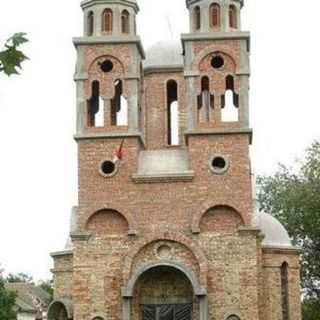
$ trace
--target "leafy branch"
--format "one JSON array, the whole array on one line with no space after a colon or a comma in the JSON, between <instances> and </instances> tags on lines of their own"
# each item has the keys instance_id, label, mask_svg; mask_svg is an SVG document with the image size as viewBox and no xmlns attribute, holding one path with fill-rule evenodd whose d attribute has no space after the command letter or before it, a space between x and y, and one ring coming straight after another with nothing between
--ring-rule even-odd
<instances>
[{"instance_id":1,"label":"leafy branch","mask_svg":"<svg viewBox=\"0 0 320 320\"><path fill-rule=\"evenodd\" d=\"M28 60L28 57L24 55L24 53L18 48L24 43L28 42L28 40L25 33L16 33L10 38L6 41L4 45L4 49L0 53L0 72L4 72L5 74L9 76L13 74L19 74L18 69L22 69L21 64L26 60Z\"/></svg>"}]
</instances>

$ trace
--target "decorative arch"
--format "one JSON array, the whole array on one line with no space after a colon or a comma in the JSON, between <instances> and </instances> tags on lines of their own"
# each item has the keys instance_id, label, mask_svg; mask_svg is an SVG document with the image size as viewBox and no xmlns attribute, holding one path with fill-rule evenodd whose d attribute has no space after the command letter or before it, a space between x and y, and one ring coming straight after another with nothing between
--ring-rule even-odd
<instances>
[{"instance_id":1,"label":"decorative arch","mask_svg":"<svg viewBox=\"0 0 320 320\"><path fill-rule=\"evenodd\" d=\"M73 319L73 305L71 300L66 298L65 299L61 299L55 300L51 302L48 308L48 319L51 320L57 320L55 319L62 320L68 320ZM59 319L59 315L61 315L60 317Z\"/></svg>"},{"instance_id":2,"label":"decorative arch","mask_svg":"<svg viewBox=\"0 0 320 320\"><path fill-rule=\"evenodd\" d=\"M92 210L90 214L87 215L85 222L83 226L85 228L87 228L87 226L91 218L96 214L100 212L107 211L116 212L120 215L127 221L128 225L128 235L136 235L137 233L136 225L134 220L132 214L127 211L126 209L121 206L107 205L106 205L102 207L97 207Z\"/></svg>"},{"instance_id":3,"label":"decorative arch","mask_svg":"<svg viewBox=\"0 0 320 320\"><path fill-rule=\"evenodd\" d=\"M123 265L123 275L122 275L124 283L129 281L131 270L132 265L134 259L143 248L149 244L156 241L167 240L172 241L183 244L186 247L193 253L199 265L200 271L200 282L203 287L207 286L208 265L206 257L203 252L198 245L194 243L191 239L185 236L179 232L171 231L160 231L145 238L138 242L132 247L131 246L130 251L125 257Z\"/></svg>"},{"instance_id":4,"label":"decorative arch","mask_svg":"<svg viewBox=\"0 0 320 320\"><path fill-rule=\"evenodd\" d=\"M88 69L88 73L97 71L93 69L99 64L99 63L107 59L111 60L112 61L114 65L113 72L115 72L119 69L118 73L124 74L125 70L124 64L122 63L120 59L116 57L111 54L108 54L107 50L98 49L94 52L97 52L97 54L95 58L93 59L91 64L89 64Z\"/></svg>"},{"instance_id":5,"label":"decorative arch","mask_svg":"<svg viewBox=\"0 0 320 320\"><path fill-rule=\"evenodd\" d=\"M231 49L227 48L217 48L207 47L199 52L193 61L192 65L192 69L194 70L198 70L198 68L203 59L205 59L207 56L217 54L221 54L226 56L230 58L233 62L235 66L237 66L235 56L234 57L235 54Z\"/></svg>"},{"instance_id":6,"label":"decorative arch","mask_svg":"<svg viewBox=\"0 0 320 320\"><path fill-rule=\"evenodd\" d=\"M143 274L147 271L154 268L164 266L170 267L180 271L188 278L193 287L194 294L198 296L199 300L199 316L200 320L208 320L208 303L206 287L202 287L194 275L192 271L191 271L183 265L179 263L170 261L162 260L163 261L148 262L139 267L129 280L128 278L127 286L122 288L122 318L126 320L131 320L131 313L133 293L134 288L137 281L140 277Z\"/></svg>"},{"instance_id":7,"label":"decorative arch","mask_svg":"<svg viewBox=\"0 0 320 320\"><path fill-rule=\"evenodd\" d=\"M188 279L192 285L194 292L194 294L198 296L202 296L206 295L206 289L201 286L192 270L188 269L187 267L180 263L174 261L166 260L162 260L156 261L147 262L143 264L134 272L132 276L129 280L126 287L122 287L122 297L132 297L135 285L138 280L141 276L143 274L149 270L157 267L164 266L170 267L178 270L182 272Z\"/></svg>"},{"instance_id":8,"label":"decorative arch","mask_svg":"<svg viewBox=\"0 0 320 320\"><path fill-rule=\"evenodd\" d=\"M229 204L228 205L223 202L219 204L215 203L215 204L210 203L212 202L207 202L198 208L197 208L195 212L193 212L192 217L191 229L193 234L199 234L200 232L200 223L201 219L205 213L206 213L211 209L213 209L219 207L226 207L231 209L238 213L244 225L245 223L246 225L246 220L241 212L235 203Z\"/></svg>"}]
</instances>

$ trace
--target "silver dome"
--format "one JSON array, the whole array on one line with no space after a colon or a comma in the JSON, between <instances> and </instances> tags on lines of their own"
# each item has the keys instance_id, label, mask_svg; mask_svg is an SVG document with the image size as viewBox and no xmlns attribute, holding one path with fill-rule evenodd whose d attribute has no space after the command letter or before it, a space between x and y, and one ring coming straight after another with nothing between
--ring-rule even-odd
<instances>
[{"instance_id":1,"label":"silver dome","mask_svg":"<svg viewBox=\"0 0 320 320\"><path fill-rule=\"evenodd\" d=\"M262 243L263 246L276 247L282 248L283 247L287 248L288 247L293 247L288 233L284 227L276 218L269 214L261 212L262 213L258 213L257 221L258 225L265 237Z\"/></svg>"}]
</instances>

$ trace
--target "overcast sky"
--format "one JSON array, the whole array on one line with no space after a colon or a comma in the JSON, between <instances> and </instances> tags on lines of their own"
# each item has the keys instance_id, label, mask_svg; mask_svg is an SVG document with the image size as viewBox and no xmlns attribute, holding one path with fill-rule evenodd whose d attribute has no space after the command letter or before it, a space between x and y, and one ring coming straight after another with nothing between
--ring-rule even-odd
<instances>
[{"instance_id":1,"label":"overcast sky","mask_svg":"<svg viewBox=\"0 0 320 320\"><path fill-rule=\"evenodd\" d=\"M34 0L16 2L1 0L0 23L0 44L14 32L26 31L31 42L24 47L30 59L24 66L23 75L8 78L0 74L0 263L9 272L27 272L37 278L49 278L52 265L49 252L63 249L68 232L71 207L77 203L77 188L76 145L72 138L75 126L75 87L72 79L76 58L71 38L81 35L83 23L79 0L57 0L49 2ZM314 139L320 138L319 73L320 68L319 21L320 2L316 0L304 0L302 5L297 6L293 0L246 0L242 15L243 29L252 31L251 80L251 124L254 129L254 143L252 147L253 165L257 174L270 174L274 171L278 162L292 163ZM188 16L184 0L139 0L141 11L138 18L138 29L146 49L156 41L174 37L178 39L180 32L188 32Z\"/></svg>"}]
</instances>

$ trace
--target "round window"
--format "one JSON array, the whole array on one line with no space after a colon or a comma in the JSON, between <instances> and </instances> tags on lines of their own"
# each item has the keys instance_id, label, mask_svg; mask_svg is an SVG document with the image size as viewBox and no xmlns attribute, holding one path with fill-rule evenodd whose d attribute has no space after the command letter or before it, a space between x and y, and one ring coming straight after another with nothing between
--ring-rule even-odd
<instances>
[{"instance_id":1,"label":"round window","mask_svg":"<svg viewBox=\"0 0 320 320\"><path fill-rule=\"evenodd\" d=\"M225 173L228 169L229 168L229 164L228 160L224 157L220 155L216 155L211 158L209 163L209 167L212 172L216 174L221 174Z\"/></svg>"},{"instance_id":2,"label":"round window","mask_svg":"<svg viewBox=\"0 0 320 320\"><path fill-rule=\"evenodd\" d=\"M214 69L218 69L224 66L224 60L222 56L218 55L217 55L213 57L212 57L211 61L211 65Z\"/></svg>"},{"instance_id":3,"label":"round window","mask_svg":"<svg viewBox=\"0 0 320 320\"><path fill-rule=\"evenodd\" d=\"M105 160L107 161L103 161L100 165L100 170L99 170L102 176L103 175L105 177L110 177L116 174L117 170L118 169L116 164L113 161L109 160Z\"/></svg>"},{"instance_id":4,"label":"round window","mask_svg":"<svg viewBox=\"0 0 320 320\"><path fill-rule=\"evenodd\" d=\"M112 71L114 66L112 62L113 61L106 59L108 60L103 61L100 65L101 70L106 73L109 72L111 72Z\"/></svg>"}]
</instances>

